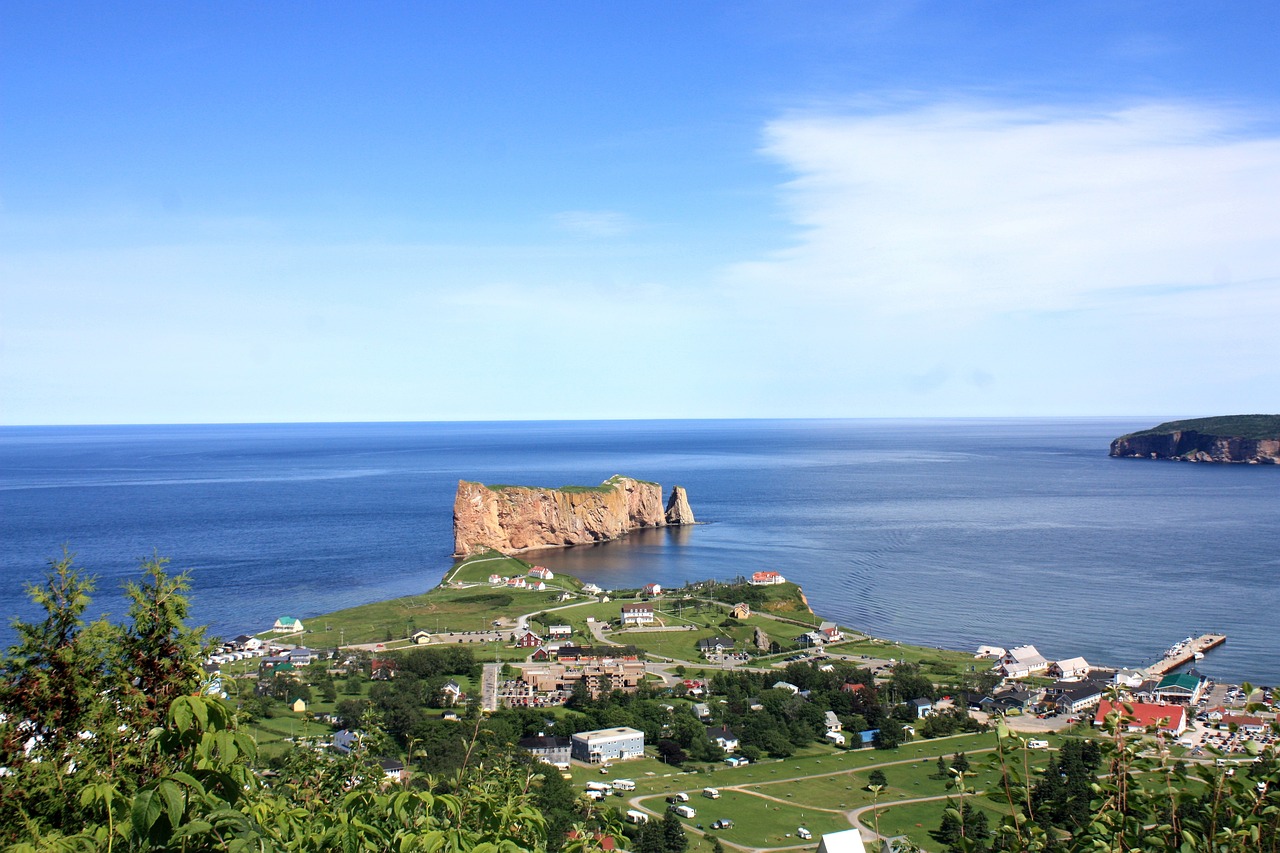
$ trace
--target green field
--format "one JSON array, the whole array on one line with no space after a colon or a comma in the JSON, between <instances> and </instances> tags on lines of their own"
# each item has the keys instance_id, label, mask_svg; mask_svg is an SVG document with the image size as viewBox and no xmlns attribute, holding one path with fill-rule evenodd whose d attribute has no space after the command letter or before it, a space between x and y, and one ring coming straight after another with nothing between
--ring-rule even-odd
<instances>
[{"instance_id":1,"label":"green field","mask_svg":"<svg viewBox=\"0 0 1280 853\"><path fill-rule=\"evenodd\" d=\"M1256 440L1280 438L1280 415L1233 415L1181 420L1162 423L1155 427L1121 436L1124 438L1131 438L1136 436L1163 435L1178 431L1186 432L1192 431L1207 435L1230 436Z\"/></svg>"},{"instance_id":2,"label":"green field","mask_svg":"<svg viewBox=\"0 0 1280 853\"><path fill-rule=\"evenodd\" d=\"M690 792L689 806L696 810L696 817L684 820L687 827L701 828L728 842L744 846L769 847L793 846L807 843L794 835L799 827L807 827L814 835L812 843L816 846L822 834L851 828L848 819L839 811L808 808L745 792L723 790L721 797L714 800L701 796L699 788ZM662 796L654 796L640 801L645 808L660 814L666 809L667 804ZM734 827L722 830L710 830L711 823L722 818L733 819Z\"/></svg>"}]
</instances>

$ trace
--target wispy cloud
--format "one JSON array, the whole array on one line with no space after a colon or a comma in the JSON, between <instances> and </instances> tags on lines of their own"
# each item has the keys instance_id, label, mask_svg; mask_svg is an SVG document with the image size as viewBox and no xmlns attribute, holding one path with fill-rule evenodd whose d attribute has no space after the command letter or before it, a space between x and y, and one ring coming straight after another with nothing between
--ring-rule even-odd
<instances>
[{"instance_id":1,"label":"wispy cloud","mask_svg":"<svg viewBox=\"0 0 1280 853\"><path fill-rule=\"evenodd\" d=\"M764 150L795 175L782 189L785 208L800 230L794 247L735 269L737 281L805 289L826 298L857 304L859 314L898 316L942 311L956 320L995 312L1064 310L1080 305L1088 293L1125 290L1141 297L1146 290L1263 279L1280 275L1280 138L1252 133L1241 115L1184 104L1155 104L1118 109L1074 110L947 104L881 114L788 116L768 125Z\"/></svg>"},{"instance_id":2,"label":"wispy cloud","mask_svg":"<svg viewBox=\"0 0 1280 853\"><path fill-rule=\"evenodd\" d=\"M614 211L606 211L575 210L559 212L552 216L557 227L577 236L591 238L601 238L619 236L629 233L634 229L634 222L626 214Z\"/></svg>"}]
</instances>

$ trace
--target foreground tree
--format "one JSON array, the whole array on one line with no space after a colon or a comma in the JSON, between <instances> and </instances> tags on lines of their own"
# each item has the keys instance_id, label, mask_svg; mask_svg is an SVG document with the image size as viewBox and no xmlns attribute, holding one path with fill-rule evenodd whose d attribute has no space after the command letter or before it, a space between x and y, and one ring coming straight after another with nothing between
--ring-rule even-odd
<instances>
[{"instance_id":1,"label":"foreground tree","mask_svg":"<svg viewBox=\"0 0 1280 853\"><path fill-rule=\"evenodd\" d=\"M545 779L535 767L497 755L470 752L453 777L424 790L391 786L376 765L373 745L360 747L343 756L297 748L289 754L269 789L261 784L254 740L240 729L231 706L201 692L202 633L187 627L186 576L169 577L161 557L143 563L143 581L129 586L129 621L121 627L83 621L94 582L76 570L68 553L52 565L46 583L28 591L46 615L39 622L14 624L19 640L0 663L0 846L12 853L82 850L135 851L283 851L340 850L358 853L392 850L436 853L546 851L546 822L533 799ZM376 720L367 720L367 743L385 743Z\"/></svg>"}]
</instances>

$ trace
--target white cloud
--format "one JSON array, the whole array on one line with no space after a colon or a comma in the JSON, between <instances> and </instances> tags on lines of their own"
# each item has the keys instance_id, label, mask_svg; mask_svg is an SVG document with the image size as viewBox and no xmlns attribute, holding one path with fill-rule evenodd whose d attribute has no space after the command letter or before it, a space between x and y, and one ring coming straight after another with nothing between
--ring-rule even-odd
<instances>
[{"instance_id":1,"label":"white cloud","mask_svg":"<svg viewBox=\"0 0 1280 853\"><path fill-rule=\"evenodd\" d=\"M581 237L598 238L621 236L634 230L634 222L625 214L614 211L601 211L576 210L554 213L553 220L560 229Z\"/></svg>"},{"instance_id":2,"label":"white cloud","mask_svg":"<svg viewBox=\"0 0 1280 853\"><path fill-rule=\"evenodd\" d=\"M1070 310L1097 303L1098 295L1121 291L1138 300L1158 289L1189 285L1221 285L1280 277L1280 139L1249 133L1241 115L1183 104L1158 104L1097 111L945 105L874 115L806 115L781 118L767 126L765 152L795 174L782 190L785 207L800 230L794 247L733 270L735 281L803 291L853 307L863 317L945 315L949 322L975 321L994 312Z\"/></svg>"}]
</instances>

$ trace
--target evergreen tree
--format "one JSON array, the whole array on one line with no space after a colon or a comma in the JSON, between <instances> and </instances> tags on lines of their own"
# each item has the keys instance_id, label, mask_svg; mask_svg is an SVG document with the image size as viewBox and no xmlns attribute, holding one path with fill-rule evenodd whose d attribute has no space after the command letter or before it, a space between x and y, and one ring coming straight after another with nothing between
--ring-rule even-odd
<instances>
[{"instance_id":1,"label":"evergreen tree","mask_svg":"<svg viewBox=\"0 0 1280 853\"><path fill-rule=\"evenodd\" d=\"M636 842L634 853L665 853L665 837L662 825L654 821L648 821L640 826Z\"/></svg>"},{"instance_id":2,"label":"evergreen tree","mask_svg":"<svg viewBox=\"0 0 1280 853\"><path fill-rule=\"evenodd\" d=\"M688 847L688 842L684 828L680 820L673 810L668 810L664 815L661 826L664 853L685 853Z\"/></svg>"}]
</instances>

